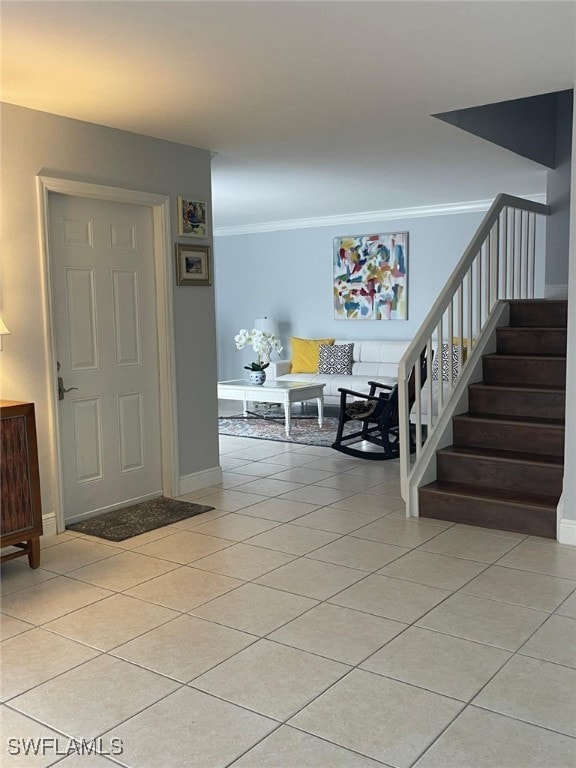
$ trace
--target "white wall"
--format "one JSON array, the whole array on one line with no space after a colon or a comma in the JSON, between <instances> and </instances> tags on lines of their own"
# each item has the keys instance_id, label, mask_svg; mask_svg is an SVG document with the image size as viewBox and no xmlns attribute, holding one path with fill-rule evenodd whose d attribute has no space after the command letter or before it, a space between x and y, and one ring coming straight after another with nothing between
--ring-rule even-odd
<instances>
[{"instance_id":1,"label":"white wall","mask_svg":"<svg viewBox=\"0 0 576 768\"><path fill-rule=\"evenodd\" d=\"M211 201L210 155L207 151L10 105L2 104L1 189L2 210L1 243L0 313L12 334L5 338L0 358L2 398L35 402L37 418L43 513L50 516L55 510L54 459L49 452L51 425L48 420L48 380L55 373L49 370L46 355L46 332L35 184L37 174L60 177L170 196L172 204L172 241L177 240L176 197L180 194L198 195L199 199ZM176 352L180 475L184 476L218 467L214 287L178 287L174 285L174 312ZM173 274L174 256L170 252L170 269Z\"/></svg>"},{"instance_id":2,"label":"white wall","mask_svg":"<svg viewBox=\"0 0 576 768\"><path fill-rule=\"evenodd\" d=\"M563 508L563 520L560 525L559 538L561 542L576 545L576 474L574 470L576 466L576 151L572 151L572 157L570 243L570 254L568 280L568 293L569 297L568 314L567 373L566 392L566 428L564 464L565 468L562 504ZM573 148L576 148L576 102L574 108L573 131Z\"/></svg>"},{"instance_id":3,"label":"white wall","mask_svg":"<svg viewBox=\"0 0 576 768\"><path fill-rule=\"evenodd\" d=\"M557 102L556 137L556 167L547 173L547 202L551 209L551 215L548 220L546 239L546 296L565 298L568 281L568 259L570 235L570 226L571 180L573 118L573 91L566 91L558 95Z\"/></svg>"},{"instance_id":4,"label":"white wall","mask_svg":"<svg viewBox=\"0 0 576 768\"><path fill-rule=\"evenodd\" d=\"M285 349L281 357L289 357L288 341L290 336L313 338L332 337L339 339L412 339L483 218L484 212L442 215L340 226L328 226L252 234L215 237L215 254L218 360L219 379L241 378L243 365L251 359L251 349L236 351L233 338L241 327L251 328L255 318L267 315L278 320ZM334 320L333 295L333 238L354 234L381 233L407 230L409 234L408 257L408 321ZM543 282L543 268L540 268L539 283ZM540 226L542 242L544 228Z\"/></svg>"}]
</instances>

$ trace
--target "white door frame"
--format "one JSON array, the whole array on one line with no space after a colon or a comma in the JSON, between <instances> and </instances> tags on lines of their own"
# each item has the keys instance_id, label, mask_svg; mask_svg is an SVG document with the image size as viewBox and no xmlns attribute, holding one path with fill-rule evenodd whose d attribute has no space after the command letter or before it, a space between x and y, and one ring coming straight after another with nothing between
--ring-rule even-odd
<instances>
[{"instance_id":1,"label":"white door frame","mask_svg":"<svg viewBox=\"0 0 576 768\"><path fill-rule=\"evenodd\" d=\"M153 220L153 244L155 279L156 316L158 335L160 431L163 495L170 497L179 495L179 477L176 399L176 375L174 339L172 275L171 271L170 200L168 196L39 175L37 180L40 244L43 272L43 291L46 334L46 354L50 373L48 383L49 447L55 462L56 527L59 533L65 529L60 448L58 396L56 372L56 350L53 317L51 263L49 232L49 193L54 192L71 196L113 202L133 204L151 208Z\"/></svg>"}]
</instances>

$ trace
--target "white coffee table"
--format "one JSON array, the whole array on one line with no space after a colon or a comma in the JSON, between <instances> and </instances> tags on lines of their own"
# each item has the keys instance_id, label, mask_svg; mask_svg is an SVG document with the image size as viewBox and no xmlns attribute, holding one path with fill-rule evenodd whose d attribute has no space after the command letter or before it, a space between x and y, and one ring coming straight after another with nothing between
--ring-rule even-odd
<instances>
[{"instance_id":1,"label":"white coffee table","mask_svg":"<svg viewBox=\"0 0 576 768\"><path fill-rule=\"evenodd\" d=\"M232 380L217 383L218 399L243 400L243 414L247 415L247 402L282 403L284 407L285 427L286 436L290 434L290 408L292 403L302 402L313 399L317 400L318 422L320 428L323 424L323 410L324 400L323 391L326 384L291 381L273 380L267 381L262 385L255 385L247 380Z\"/></svg>"}]
</instances>

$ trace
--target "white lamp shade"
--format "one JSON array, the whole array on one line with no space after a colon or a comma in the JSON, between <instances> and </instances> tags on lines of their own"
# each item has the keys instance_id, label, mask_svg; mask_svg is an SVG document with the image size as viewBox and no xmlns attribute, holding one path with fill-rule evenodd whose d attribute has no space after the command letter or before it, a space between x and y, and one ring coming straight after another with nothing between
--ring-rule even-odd
<instances>
[{"instance_id":1,"label":"white lamp shade","mask_svg":"<svg viewBox=\"0 0 576 768\"><path fill-rule=\"evenodd\" d=\"M267 332L272 335L279 337L278 325L276 321L267 317L255 319L254 324L255 329L263 332Z\"/></svg>"},{"instance_id":2,"label":"white lamp shade","mask_svg":"<svg viewBox=\"0 0 576 768\"><path fill-rule=\"evenodd\" d=\"M10 335L10 332L3 321L1 317L0 320L0 336L6 335Z\"/></svg>"}]
</instances>

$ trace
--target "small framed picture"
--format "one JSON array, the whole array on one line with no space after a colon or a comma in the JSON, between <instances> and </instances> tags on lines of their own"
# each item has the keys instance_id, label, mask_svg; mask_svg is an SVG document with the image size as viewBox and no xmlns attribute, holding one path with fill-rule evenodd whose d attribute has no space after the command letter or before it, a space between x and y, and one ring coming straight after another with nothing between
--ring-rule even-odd
<instances>
[{"instance_id":1,"label":"small framed picture","mask_svg":"<svg viewBox=\"0 0 576 768\"><path fill-rule=\"evenodd\" d=\"M203 238L207 236L206 202L196 200L181 196L178 196L178 230L179 236Z\"/></svg>"},{"instance_id":2,"label":"small framed picture","mask_svg":"<svg viewBox=\"0 0 576 768\"><path fill-rule=\"evenodd\" d=\"M176 269L177 285L211 285L210 247L199 245L176 244Z\"/></svg>"}]
</instances>

